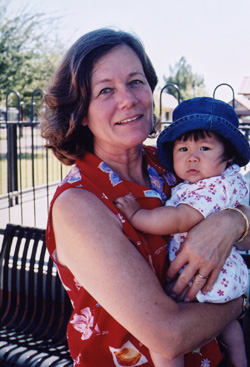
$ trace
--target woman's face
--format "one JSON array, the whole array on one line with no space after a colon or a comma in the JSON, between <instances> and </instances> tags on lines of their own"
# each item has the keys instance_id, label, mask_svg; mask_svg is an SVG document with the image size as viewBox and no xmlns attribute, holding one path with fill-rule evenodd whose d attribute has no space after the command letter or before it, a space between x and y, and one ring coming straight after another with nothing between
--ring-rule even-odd
<instances>
[{"instance_id":1,"label":"woman's face","mask_svg":"<svg viewBox=\"0 0 250 367\"><path fill-rule=\"evenodd\" d=\"M92 73L91 84L91 98L87 116L83 122L83 126L88 125L94 136L94 149L101 148L113 152L118 149L130 149L140 144L145 140L152 129L153 115L153 103L152 92L144 73L140 60L134 51L126 45L122 45L114 48L98 60L94 66Z\"/></svg>"}]
</instances>

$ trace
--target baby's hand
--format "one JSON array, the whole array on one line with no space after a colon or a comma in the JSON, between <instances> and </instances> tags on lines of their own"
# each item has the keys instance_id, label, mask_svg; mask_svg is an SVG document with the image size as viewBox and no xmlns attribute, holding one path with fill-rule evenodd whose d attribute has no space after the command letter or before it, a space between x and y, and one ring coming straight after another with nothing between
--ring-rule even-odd
<instances>
[{"instance_id":1,"label":"baby's hand","mask_svg":"<svg viewBox=\"0 0 250 367\"><path fill-rule=\"evenodd\" d=\"M141 209L140 205L137 202L131 195L127 195L123 197L119 197L119 198L115 200L115 204L118 209L124 214L129 221L131 221L132 218L137 211Z\"/></svg>"}]
</instances>

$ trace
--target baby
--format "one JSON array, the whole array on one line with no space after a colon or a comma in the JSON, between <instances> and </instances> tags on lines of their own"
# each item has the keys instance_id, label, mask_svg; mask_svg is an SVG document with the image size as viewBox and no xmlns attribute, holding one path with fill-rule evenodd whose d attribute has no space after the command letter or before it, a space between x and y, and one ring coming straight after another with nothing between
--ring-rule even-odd
<instances>
[{"instance_id":1,"label":"baby","mask_svg":"<svg viewBox=\"0 0 250 367\"><path fill-rule=\"evenodd\" d=\"M208 97L200 97L181 102L173 112L173 123L160 134L157 142L159 158L167 170L174 173L184 181L172 189L171 198L161 207L151 210L141 209L138 203L130 196L123 197L116 200L116 205L125 215L134 227L144 232L160 235L172 234L169 245L169 258L172 262L176 253L186 236L186 232L209 215L217 211L228 208L236 208L248 192L246 185L239 171L241 166L247 165L250 158L250 148L247 140L238 128L239 122L234 110L227 103ZM220 303L227 302L244 294L248 281L248 270L243 260L234 246L230 255L227 259L212 290L204 295L200 290L196 297L199 302L207 302ZM239 322L234 320L223 332L221 336L223 342L227 347L230 366L247 367L243 334ZM170 361L155 353L151 352L152 359L156 367L179 367L184 366L184 358L180 357ZM210 274L198 274L205 282Z\"/></svg>"}]
</instances>

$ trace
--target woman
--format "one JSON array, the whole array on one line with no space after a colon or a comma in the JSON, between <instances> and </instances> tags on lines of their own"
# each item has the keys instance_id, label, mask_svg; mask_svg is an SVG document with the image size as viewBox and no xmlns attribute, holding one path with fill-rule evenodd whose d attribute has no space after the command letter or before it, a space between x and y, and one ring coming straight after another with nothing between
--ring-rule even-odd
<instances>
[{"instance_id":1,"label":"woman","mask_svg":"<svg viewBox=\"0 0 250 367\"><path fill-rule=\"evenodd\" d=\"M170 194L170 186L174 181L159 164L155 149L141 145L153 128L153 101L152 94L157 82L156 74L140 42L129 34L108 29L102 29L85 34L70 49L55 74L45 99L48 110L42 126L42 134L47 140L47 145L64 164L76 164L59 187L52 201L47 231L47 245L50 253L57 265L63 282L71 299L74 309L68 328L68 343L75 365L88 367L97 366L154 366L150 356L149 348L169 359L189 352L213 339L224 327L241 313L242 300L238 299L226 305L193 304L176 303L163 292L166 275L165 263L166 241L163 237L146 235L135 230L121 215L114 205L115 198L132 192L144 208L153 208L161 205ZM234 242L241 237L245 230L245 222L238 213L228 210L206 220L191 232L182 251L168 270L168 277L172 279L184 264L189 263L173 288L173 293L178 296L197 272L210 277L204 289L209 289L215 280ZM220 356L217 344L213 342L203 348L200 354L185 356L186 366L218 366ZM197 275L188 295L191 300L207 281ZM195 248L203 240L204 248L198 252ZM232 228L232 220L236 228Z\"/></svg>"}]
</instances>

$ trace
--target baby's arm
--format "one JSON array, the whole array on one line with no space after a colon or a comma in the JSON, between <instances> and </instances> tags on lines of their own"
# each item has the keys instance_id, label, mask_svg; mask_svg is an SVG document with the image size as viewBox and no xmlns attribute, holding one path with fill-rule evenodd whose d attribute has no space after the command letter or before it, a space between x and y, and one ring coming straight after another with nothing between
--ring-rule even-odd
<instances>
[{"instance_id":1,"label":"baby's arm","mask_svg":"<svg viewBox=\"0 0 250 367\"><path fill-rule=\"evenodd\" d=\"M181 204L177 207L173 207L169 206L165 207L160 207L150 210L141 209L140 206L132 196L127 195L127 196L116 199L116 207L123 212L127 219L131 222L133 226L141 231L158 235L165 235L175 233L180 233L189 231L194 226L204 219L201 213L197 210L186 204Z\"/></svg>"}]
</instances>

